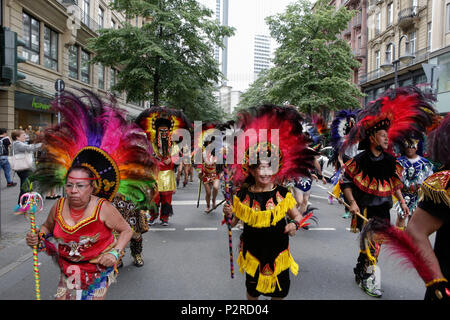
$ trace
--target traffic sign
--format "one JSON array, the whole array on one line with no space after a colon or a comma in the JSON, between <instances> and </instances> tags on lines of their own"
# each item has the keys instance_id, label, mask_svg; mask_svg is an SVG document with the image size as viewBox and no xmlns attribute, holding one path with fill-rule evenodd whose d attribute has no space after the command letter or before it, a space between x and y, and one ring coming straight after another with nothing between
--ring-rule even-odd
<instances>
[{"instance_id":1,"label":"traffic sign","mask_svg":"<svg viewBox=\"0 0 450 320\"><path fill-rule=\"evenodd\" d=\"M61 79L57 79L55 82L55 89L57 92L61 92L64 91L65 87L65 84L63 80Z\"/></svg>"}]
</instances>

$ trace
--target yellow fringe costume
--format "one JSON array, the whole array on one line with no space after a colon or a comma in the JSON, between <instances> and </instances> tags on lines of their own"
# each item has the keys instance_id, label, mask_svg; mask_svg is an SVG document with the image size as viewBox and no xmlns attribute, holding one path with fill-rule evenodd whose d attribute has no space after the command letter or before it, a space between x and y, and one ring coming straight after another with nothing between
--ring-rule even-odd
<instances>
[{"instance_id":1,"label":"yellow fringe costume","mask_svg":"<svg viewBox=\"0 0 450 320\"><path fill-rule=\"evenodd\" d=\"M278 275L282 272L288 269L296 276L299 269L298 265L290 254L289 247L288 235L283 233L286 225L285 218L287 211L295 207L297 203L290 192L285 188L277 185L272 191L260 193L252 193L247 190L241 190L233 200L233 211L236 217L243 221L245 224L243 236L243 245L237 261L240 267L240 273L245 272L252 277L255 277L257 271L259 271L258 276L256 290L262 294L274 293L276 289L282 290L278 280ZM262 234L266 236L257 236ZM260 201L263 197L264 201Z\"/></svg>"}]
</instances>

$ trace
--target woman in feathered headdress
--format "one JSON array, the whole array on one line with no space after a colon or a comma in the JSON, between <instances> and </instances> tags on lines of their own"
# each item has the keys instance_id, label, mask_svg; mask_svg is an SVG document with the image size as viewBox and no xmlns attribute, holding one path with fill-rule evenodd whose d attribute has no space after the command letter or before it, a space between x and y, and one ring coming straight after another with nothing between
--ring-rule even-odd
<instances>
[{"instance_id":1,"label":"woman in feathered headdress","mask_svg":"<svg viewBox=\"0 0 450 320\"><path fill-rule=\"evenodd\" d=\"M64 186L66 197L59 199L51 209L47 219L38 229L39 237L32 233L27 233L27 244L32 245L46 243L50 249L50 243L45 241L46 235L52 234L58 244L52 253L56 254L61 271L56 299L103 299L110 284L114 279L117 271L116 266L125 247L132 236L132 230L116 208L110 202L118 192L144 208L150 203L151 191L155 183L154 172L155 164L149 151L150 147L141 131L136 125L127 123L122 113L111 104L107 104L90 91L81 90L82 94L78 96L67 91L52 103L54 109L62 114L63 122L45 130L40 140L43 144L42 151L37 160L37 168L31 179L39 192L45 192L52 188ZM68 277L76 279L75 287L69 285ZM118 233L117 241L113 235L113 230Z\"/></svg>"},{"instance_id":2,"label":"woman in feathered headdress","mask_svg":"<svg viewBox=\"0 0 450 320\"><path fill-rule=\"evenodd\" d=\"M315 152L308 148L307 141L302 133L298 113L294 108L265 105L239 114L238 126L242 131L237 137L237 143L234 148L234 184L241 188L233 200L233 205L224 205L224 213L233 220L230 225L234 226L241 219L244 223L241 249L238 260L241 272L246 272L247 299L257 299L260 294L283 299L288 294L290 281L289 276L289 269L296 275L299 267L289 252L289 235L293 235L309 216L303 220L296 207L296 202L292 195L282 184L287 181L308 174L313 165ZM231 150L227 150L227 157L232 157ZM289 217L289 223L285 220L286 213Z\"/></svg>"},{"instance_id":3,"label":"woman in feathered headdress","mask_svg":"<svg viewBox=\"0 0 450 320\"><path fill-rule=\"evenodd\" d=\"M159 161L159 172L157 180L158 192L155 198L155 202L160 208L160 212L154 210L150 210L150 225L153 225L159 215L162 226L168 226L169 216L173 215L172 200L172 196L176 189L176 180L174 170L174 161L178 156L180 150L176 142L173 141L172 136L180 133L183 137L181 130L190 128L190 123L182 111L160 106L155 106L143 111L137 118L136 122L145 132L149 141L152 143L155 155Z\"/></svg>"},{"instance_id":4,"label":"woman in feathered headdress","mask_svg":"<svg viewBox=\"0 0 450 320\"><path fill-rule=\"evenodd\" d=\"M431 123L434 110L428 101L420 91L412 87L387 90L386 95L371 103L359 113L356 125L352 128L345 141L341 152L345 151L348 146L358 143L358 148L364 150L345 164L345 172L340 182L341 187L346 198L350 204L350 212L355 215L352 220L352 230L362 229L363 220L357 217L356 213L361 213L369 219L375 217L389 220L392 203L392 195L398 199L402 211L409 215L409 211L401 192L402 184L401 180L402 168L391 153L394 144L403 139L404 135L408 133L421 132ZM371 242L367 244L366 250L360 253L356 267L354 268L355 280L366 293L372 296L378 297L382 295L378 279L379 267L375 267L380 247L378 242Z\"/></svg>"}]
</instances>

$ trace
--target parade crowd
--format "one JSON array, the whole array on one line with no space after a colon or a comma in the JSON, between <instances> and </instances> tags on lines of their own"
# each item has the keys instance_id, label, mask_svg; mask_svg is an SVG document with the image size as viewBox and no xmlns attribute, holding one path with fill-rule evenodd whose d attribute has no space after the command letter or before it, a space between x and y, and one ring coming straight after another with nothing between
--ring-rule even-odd
<instances>
[{"instance_id":1,"label":"parade crowd","mask_svg":"<svg viewBox=\"0 0 450 320\"><path fill-rule=\"evenodd\" d=\"M118 275L128 245L136 268L144 265L142 236L155 222L167 227L173 214L172 199L177 188L184 187L196 176L200 179L199 200L203 187L207 214L223 204L224 225L230 229L238 224L242 230L237 261L240 271L245 274L246 297L252 301L262 295L281 300L288 296L292 275L297 276L299 267L290 251L289 238L316 219L314 209L307 205L313 180L332 185L330 200L336 199L342 204L352 232L359 233L359 255L353 269L356 284L367 294L374 297L382 297L380 268L376 264L382 246L416 269L426 288L425 300L449 300L450 252L449 210L450 202L450 116L437 115L432 100L414 86L387 90L384 95L358 110L339 110L329 123L320 115L303 114L294 106L262 105L240 111L234 119L223 123L209 121L194 131L193 122L180 110L164 106L155 106L145 110L133 121L126 120L124 113L115 106L113 101L103 100L88 90L65 92L51 106L62 115L60 124L45 128L32 137L23 130L14 130L9 137L5 129L0 129L1 163L9 188L13 186L12 171L20 178L19 208L26 212L35 192L57 200L44 223L26 235L26 244L54 257L60 269L55 299L105 299L108 289ZM323 173L324 167L319 161L321 148L331 146L333 152L327 164L335 174L328 180ZM397 220L390 222L391 208L397 212ZM437 231L434 247L428 236ZM218 192L223 192L225 201L217 202ZM189 132L189 140L179 132ZM60 196L54 190L64 190Z\"/></svg>"}]
</instances>

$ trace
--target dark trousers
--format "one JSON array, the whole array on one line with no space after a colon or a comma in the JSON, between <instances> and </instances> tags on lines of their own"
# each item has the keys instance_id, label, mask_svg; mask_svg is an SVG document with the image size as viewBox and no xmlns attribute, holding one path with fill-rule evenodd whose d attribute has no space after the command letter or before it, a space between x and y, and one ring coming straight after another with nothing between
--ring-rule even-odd
<instances>
[{"instance_id":1,"label":"dark trousers","mask_svg":"<svg viewBox=\"0 0 450 320\"><path fill-rule=\"evenodd\" d=\"M20 179L20 191L18 201L19 204L20 202L20 198L21 196L29 191L29 187L27 183L26 182L29 176L31 175L32 171L30 170L24 170L20 171L16 171L16 172Z\"/></svg>"}]
</instances>

